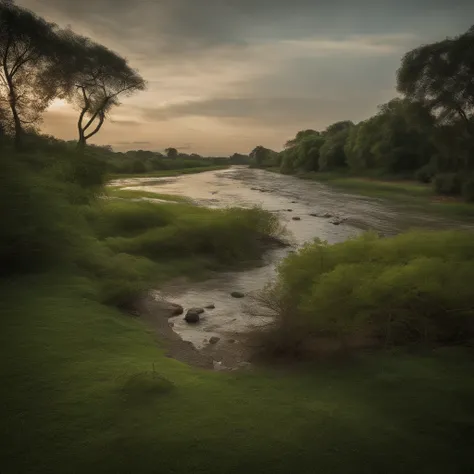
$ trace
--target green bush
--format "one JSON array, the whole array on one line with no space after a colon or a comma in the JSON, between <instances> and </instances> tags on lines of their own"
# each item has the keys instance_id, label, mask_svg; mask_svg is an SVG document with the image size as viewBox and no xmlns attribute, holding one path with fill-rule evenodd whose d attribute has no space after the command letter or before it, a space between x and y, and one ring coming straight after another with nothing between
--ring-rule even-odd
<instances>
[{"instance_id":1,"label":"green bush","mask_svg":"<svg viewBox=\"0 0 474 474\"><path fill-rule=\"evenodd\" d=\"M320 241L307 245L298 253L287 258L280 267L277 283L269 289L273 308L279 314L275 331L292 335L287 338L293 345L313 337L331 337L347 342L364 339L379 344L403 344L415 342L463 343L474 337L474 306L472 302L472 283L474 276L474 240L470 232L410 232L387 240L370 233L356 239L332 246ZM282 337L278 340L284 345L286 339Z\"/></svg>"},{"instance_id":2,"label":"green bush","mask_svg":"<svg viewBox=\"0 0 474 474\"><path fill-rule=\"evenodd\" d=\"M434 189L437 194L446 195L459 195L461 192L462 183L460 177L457 173L445 173L443 174L436 174L434 181Z\"/></svg>"},{"instance_id":3,"label":"green bush","mask_svg":"<svg viewBox=\"0 0 474 474\"><path fill-rule=\"evenodd\" d=\"M425 183L431 183L435 174L435 172L434 168L431 164L427 164L420 168L415 172L415 179L420 182Z\"/></svg>"}]
</instances>

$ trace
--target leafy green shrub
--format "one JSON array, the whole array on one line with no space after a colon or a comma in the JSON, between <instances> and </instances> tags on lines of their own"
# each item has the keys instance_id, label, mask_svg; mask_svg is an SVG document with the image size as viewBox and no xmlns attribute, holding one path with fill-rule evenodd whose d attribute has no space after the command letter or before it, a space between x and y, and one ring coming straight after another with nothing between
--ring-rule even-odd
<instances>
[{"instance_id":1,"label":"leafy green shrub","mask_svg":"<svg viewBox=\"0 0 474 474\"><path fill-rule=\"evenodd\" d=\"M434 181L434 189L437 194L446 195L456 195L460 194L461 190L462 183L460 177L457 173L446 173L442 174L436 174Z\"/></svg>"},{"instance_id":2,"label":"leafy green shrub","mask_svg":"<svg viewBox=\"0 0 474 474\"><path fill-rule=\"evenodd\" d=\"M415 179L420 182L425 183L430 183L433 179L435 172L434 168L431 164L427 164L420 168L415 172Z\"/></svg>"},{"instance_id":3,"label":"leafy green shrub","mask_svg":"<svg viewBox=\"0 0 474 474\"><path fill-rule=\"evenodd\" d=\"M474 202L474 177L472 176L471 176L464 180L462 187L462 195L465 200L469 202Z\"/></svg>"},{"instance_id":4,"label":"leafy green shrub","mask_svg":"<svg viewBox=\"0 0 474 474\"><path fill-rule=\"evenodd\" d=\"M387 240L370 233L356 239L332 246L320 241L307 245L297 254L290 256L282 263L276 284L270 288L273 309L277 309L278 323L274 331L292 335L288 339L293 345L312 337L330 337L345 341L365 339L376 343L401 344L416 342L462 343L474 337L474 307L472 303L472 280L474 276L474 240L469 232L410 232ZM280 337L280 344L285 344L285 338Z\"/></svg>"}]
</instances>

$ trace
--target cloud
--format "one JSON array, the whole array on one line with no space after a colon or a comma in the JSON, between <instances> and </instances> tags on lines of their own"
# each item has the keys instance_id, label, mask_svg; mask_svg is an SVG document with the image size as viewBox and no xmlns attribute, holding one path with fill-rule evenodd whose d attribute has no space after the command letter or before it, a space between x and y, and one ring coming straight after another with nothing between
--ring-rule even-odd
<instances>
[{"instance_id":1,"label":"cloud","mask_svg":"<svg viewBox=\"0 0 474 474\"><path fill-rule=\"evenodd\" d=\"M116 119L111 118L110 121L111 124L115 124L116 125L130 127L130 126L134 127L135 126L140 126L142 123L140 121L136 120Z\"/></svg>"},{"instance_id":2,"label":"cloud","mask_svg":"<svg viewBox=\"0 0 474 474\"><path fill-rule=\"evenodd\" d=\"M113 144L122 146L124 145L137 146L139 145L144 146L152 144L152 142L148 141L118 141Z\"/></svg>"},{"instance_id":3,"label":"cloud","mask_svg":"<svg viewBox=\"0 0 474 474\"><path fill-rule=\"evenodd\" d=\"M345 119L360 120L374 113L377 105L395 96L395 73L404 52L421 44L461 33L469 27L474 17L474 2L467 0L237 0L17 0L18 3L63 26L70 24L75 31L89 36L128 58L132 66L138 68L149 84L148 90L125 100L123 105L115 111L95 140L102 143L121 143L123 148L134 141L149 142L148 146L158 150L177 143L192 143L200 154L247 151L257 142L275 149L301 127L323 128L332 122ZM73 139L76 133L75 116L52 110L45 119L45 131Z\"/></svg>"},{"instance_id":4,"label":"cloud","mask_svg":"<svg viewBox=\"0 0 474 474\"><path fill-rule=\"evenodd\" d=\"M249 126L272 127L288 127L289 122L293 126L299 126L336 121L341 117L357 120L360 116L361 101L348 101L341 99L307 98L290 97L250 98L240 97L242 98L215 98L170 105L158 108L142 108L143 120L151 122L159 122L188 117L203 117L225 122L241 127Z\"/></svg>"}]
</instances>

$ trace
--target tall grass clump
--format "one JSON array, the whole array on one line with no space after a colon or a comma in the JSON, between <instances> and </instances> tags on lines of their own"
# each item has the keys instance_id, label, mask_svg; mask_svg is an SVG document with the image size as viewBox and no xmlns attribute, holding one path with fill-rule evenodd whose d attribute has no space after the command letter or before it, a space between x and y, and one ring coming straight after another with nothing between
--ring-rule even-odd
<instances>
[{"instance_id":1,"label":"tall grass clump","mask_svg":"<svg viewBox=\"0 0 474 474\"><path fill-rule=\"evenodd\" d=\"M297 350L327 338L339 341L343 347L353 344L400 345L418 343L462 344L474 339L474 304L472 298L472 282L474 278L474 241L472 233L459 231L439 232L411 232L392 238L381 238L371 233L343 243L332 245L319 241L307 245L298 253L288 257L280 267L276 283L267 290L262 297L277 316L276 326L267 336L276 350Z\"/></svg>"},{"instance_id":2,"label":"tall grass clump","mask_svg":"<svg viewBox=\"0 0 474 474\"><path fill-rule=\"evenodd\" d=\"M232 265L244 261L252 260L260 257L264 249L264 242L269 239L277 240L283 234L278 219L273 215L260 209L238 209L212 210L184 204L159 204L147 202L133 202L109 200L89 209L88 219L97 234L105 245L115 253L123 253L144 257L159 262L166 262L170 260L195 259L203 258L213 267L217 265Z\"/></svg>"}]
</instances>

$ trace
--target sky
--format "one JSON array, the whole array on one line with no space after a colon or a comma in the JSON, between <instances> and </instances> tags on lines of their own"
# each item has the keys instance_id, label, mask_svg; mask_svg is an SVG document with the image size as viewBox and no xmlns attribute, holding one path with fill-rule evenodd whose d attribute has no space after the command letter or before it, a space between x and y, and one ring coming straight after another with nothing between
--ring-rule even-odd
<instances>
[{"instance_id":1,"label":"sky","mask_svg":"<svg viewBox=\"0 0 474 474\"><path fill-rule=\"evenodd\" d=\"M405 52L418 46L462 33L474 23L474 3L470 0L16 0L18 4L64 27L69 26L75 31L105 45L128 59L132 67L138 69L148 84L147 90L124 100L112 113L108 122L91 143L112 145L115 150L142 149L160 151L171 146L185 152L213 156L227 156L235 152L248 153L258 144L277 150L300 130L309 128L321 130L336 121L349 119L358 122L376 113L378 105L395 97L396 71ZM77 112L61 101L55 101L45 115L41 131L65 139L76 139Z\"/></svg>"}]
</instances>

